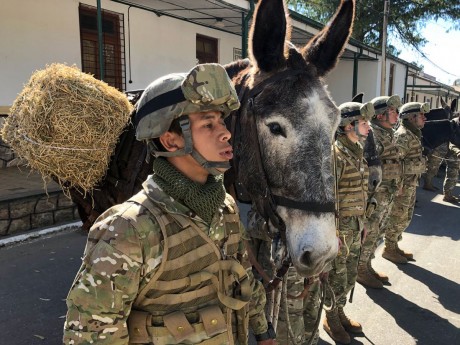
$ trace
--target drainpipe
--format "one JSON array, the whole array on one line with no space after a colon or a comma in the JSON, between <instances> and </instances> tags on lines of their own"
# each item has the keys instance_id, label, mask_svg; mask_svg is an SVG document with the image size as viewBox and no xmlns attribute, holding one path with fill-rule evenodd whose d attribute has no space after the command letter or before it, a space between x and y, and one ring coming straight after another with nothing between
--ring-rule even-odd
<instances>
[{"instance_id":1,"label":"drainpipe","mask_svg":"<svg viewBox=\"0 0 460 345\"><path fill-rule=\"evenodd\" d=\"M353 70L353 84L352 93L351 97L354 97L357 93L358 75L359 59L362 54L363 50L361 46L358 54L354 53Z\"/></svg>"},{"instance_id":2,"label":"drainpipe","mask_svg":"<svg viewBox=\"0 0 460 345\"><path fill-rule=\"evenodd\" d=\"M97 0L97 21L98 39L99 57L100 75L100 79L103 80L105 76L104 64L103 47L103 41L102 22L101 1L102 0Z\"/></svg>"},{"instance_id":3,"label":"drainpipe","mask_svg":"<svg viewBox=\"0 0 460 345\"><path fill-rule=\"evenodd\" d=\"M404 103L410 102L408 101L410 100L406 99L407 93L407 83L409 68L409 67L406 63L405 83L404 81L404 94L403 98L405 102Z\"/></svg>"},{"instance_id":4,"label":"drainpipe","mask_svg":"<svg viewBox=\"0 0 460 345\"><path fill-rule=\"evenodd\" d=\"M254 10L254 0L249 1L250 5L250 9L247 15L245 16L243 11L242 14L242 59L247 58L248 52L248 41L249 21L251 20Z\"/></svg>"}]
</instances>

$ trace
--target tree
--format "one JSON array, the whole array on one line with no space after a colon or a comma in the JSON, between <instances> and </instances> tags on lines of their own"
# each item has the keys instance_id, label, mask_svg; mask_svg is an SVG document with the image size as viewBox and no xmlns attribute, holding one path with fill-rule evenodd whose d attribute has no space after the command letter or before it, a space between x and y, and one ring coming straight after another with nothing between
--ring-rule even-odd
<instances>
[{"instance_id":1,"label":"tree","mask_svg":"<svg viewBox=\"0 0 460 345\"><path fill-rule=\"evenodd\" d=\"M390 0L390 10L388 24L388 32L389 40L400 40L403 44L412 46L417 50L423 47L427 41L419 33L429 20L436 20L443 19L452 23L448 30L460 29L460 2L456 0ZM352 37L372 47L380 48L382 40L384 0L356 0L356 15ZM310 18L324 24L329 20L340 0L288 0L289 8ZM400 53L390 43L386 50L391 54L396 56Z\"/></svg>"}]
</instances>

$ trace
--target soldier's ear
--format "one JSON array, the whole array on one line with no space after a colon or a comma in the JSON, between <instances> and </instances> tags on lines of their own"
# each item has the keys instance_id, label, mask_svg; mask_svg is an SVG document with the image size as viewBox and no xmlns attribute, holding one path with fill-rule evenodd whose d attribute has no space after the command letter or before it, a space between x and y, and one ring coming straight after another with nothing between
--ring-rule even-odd
<instances>
[{"instance_id":1,"label":"soldier's ear","mask_svg":"<svg viewBox=\"0 0 460 345\"><path fill-rule=\"evenodd\" d=\"M184 147L185 145L183 136L174 132L170 131L163 133L159 138L159 140L165 149L170 152L174 152Z\"/></svg>"}]
</instances>

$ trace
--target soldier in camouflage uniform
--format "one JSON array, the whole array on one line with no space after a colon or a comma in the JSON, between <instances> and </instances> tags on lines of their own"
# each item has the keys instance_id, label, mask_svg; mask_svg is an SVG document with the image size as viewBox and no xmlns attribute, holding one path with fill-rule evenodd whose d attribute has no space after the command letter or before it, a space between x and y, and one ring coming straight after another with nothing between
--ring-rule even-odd
<instances>
[{"instance_id":1,"label":"soldier in camouflage uniform","mask_svg":"<svg viewBox=\"0 0 460 345\"><path fill-rule=\"evenodd\" d=\"M447 155L449 143L443 143L437 147L429 152L427 156L426 168L426 172L423 179L424 183L422 189L430 191L435 192L439 190L438 188L433 185L432 181L435 175L437 175L440 165ZM449 161L446 162L449 163Z\"/></svg>"},{"instance_id":2,"label":"soldier in camouflage uniform","mask_svg":"<svg viewBox=\"0 0 460 345\"><path fill-rule=\"evenodd\" d=\"M383 283L389 281L387 276L374 270L371 264L377 246L384 233L384 225L393 204L393 199L399 189L402 169L400 159L399 150L396 143L394 126L398 123L398 108L402 105L399 96L394 95L392 96L383 96L377 97L372 100L375 110L375 114L371 122L371 127L373 131L376 144L376 148L382 163L382 180L380 184L370 196L376 200L376 207L374 212L366 220L366 225L367 235L362 246L358 267L358 274L357 281L361 284L365 286L378 289L383 287Z\"/></svg>"},{"instance_id":3,"label":"soldier in camouflage uniform","mask_svg":"<svg viewBox=\"0 0 460 345\"><path fill-rule=\"evenodd\" d=\"M223 121L224 117L240 105L234 89L223 67L217 64L196 65L188 74L171 74L157 80L148 86L138 103L135 119L137 127L136 134L138 140L146 141L150 152L156 156L153 166L154 173L143 183L143 190L123 204L112 207L100 216L90 231L81 267L67 297L68 310L64 327L64 344L153 344L157 345L174 344L248 344L249 323L260 344L275 344L269 333L264 313L265 292L260 283L254 280L244 246L244 234L235 202L224 190L222 173L229 167L232 151L229 141L230 135Z\"/></svg>"},{"instance_id":4,"label":"soldier in camouflage uniform","mask_svg":"<svg viewBox=\"0 0 460 345\"><path fill-rule=\"evenodd\" d=\"M460 148L450 143L445 143L434 149L427 157L427 171L424 177L424 182L423 189L431 191L435 191L438 189L432 184L432 180L437 173L443 158L446 162L446 174L443 185L443 193L444 195L443 200L451 203L458 203L460 199L451 193L457 184L460 167Z\"/></svg>"},{"instance_id":5,"label":"soldier in camouflage uniform","mask_svg":"<svg viewBox=\"0 0 460 345\"><path fill-rule=\"evenodd\" d=\"M286 308L283 302L281 303L276 332L277 344L284 344L305 345L309 343L311 337L313 337L311 344L316 345L319 339L319 332L317 328L316 322L320 315L320 285L319 276L312 277L307 279L298 275L294 268L290 267L287 273L287 305L288 314L286 318ZM248 234L250 238L250 249L262 272L259 273L257 268L253 267L255 277L267 284L274 276L274 266L272 260L271 249L272 239L269 235L266 222L257 212L254 205L248 213ZM293 342L288 332L288 324L291 328L295 339ZM267 318L270 319L269 312L270 311L266 310ZM300 298L293 298L291 297L304 296ZM309 291L305 294L305 288Z\"/></svg>"},{"instance_id":6,"label":"soldier in camouflage uniform","mask_svg":"<svg viewBox=\"0 0 460 345\"><path fill-rule=\"evenodd\" d=\"M446 156L447 166L445 179L443 185L443 193L444 195L443 200L447 202L454 203L460 202L460 198L452 194L453 190L456 186L458 182L459 173L460 169L460 148L452 143L449 143L448 152Z\"/></svg>"},{"instance_id":7,"label":"soldier in camouflage uniform","mask_svg":"<svg viewBox=\"0 0 460 345\"><path fill-rule=\"evenodd\" d=\"M339 220L339 234L342 244L329 272L329 281L336 303L331 309L326 311L326 317L323 326L327 333L336 341L343 344L350 344L351 340L350 335L346 332L355 333L362 333L361 325L346 316L344 309L348 293L352 290L356 280L358 262L360 254L363 229L368 198L368 181L369 175L367 163L363 157L363 146L369 132L369 121L374 114L374 108L371 102L364 104L353 102L348 102L339 106L341 113L341 119L334 147L336 164L336 178ZM327 293L326 305L332 305L332 297Z\"/></svg>"},{"instance_id":8,"label":"soldier in camouflage uniform","mask_svg":"<svg viewBox=\"0 0 460 345\"><path fill-rule=\"evenodd\" d=\"M400 116L402 123L396 131L396 138L400 151L403 168L402 188L395 198L394 203L385 228L385 247L382 256L387 259L395 263L407 263L407 261L413 259L413 255L399 248L398 243L402 238L402 234L409 225L414 211L416 196L416 189L420 176L426 169L425 159L422 154L423 148L421 140L421 129L424 125L426 120L425 113L429 112L430 108L428 103L409 102L403 105L400 109Z\"/></svg>"}]
</instances>

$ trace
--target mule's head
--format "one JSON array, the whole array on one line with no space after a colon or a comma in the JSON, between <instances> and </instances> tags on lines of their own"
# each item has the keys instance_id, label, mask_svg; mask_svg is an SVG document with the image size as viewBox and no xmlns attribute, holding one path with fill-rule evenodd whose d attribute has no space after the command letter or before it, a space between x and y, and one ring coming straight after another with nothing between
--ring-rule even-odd
<instances>
[{"instance_id":1,"label":"mule's head","mask_svg":"<svg viewBox=\"0 0 460 345\"><path fill-rule=\"evenodd\" d=\"M247 67L234 79L238 90L243 83L250 94L261 85L265 86L253 93L242 106L242 110L248 110L255 118L256 136L245 133L246 128L241 128L239 180L252 196L263 193L268 187L272 194L292 202L276 203L275 209L285 226L288 250L292 261L299 274L309 276L321 272L327 262L336 257L338 246L334 213L330 206L327 212L321 211L321 205L334 205L334 178L332 168L331 146L339 120L339 111L330 96L322 79L335 65L348 39L352 26L354 11L354 1L343 1L332 21L305 46L299 49L288 42L289 30L284 0L263 0L258 3L250 37L250 60ZM260 147L262 165L265 171L266 183L257 169L255 147ZM260 212L264 214L263 206L256 203ZM236 64L226 70L234 72ZM317 205L316 209L304 205ZM281 72L282 78L276 78Z\"/></svg>"}]
</instances>

